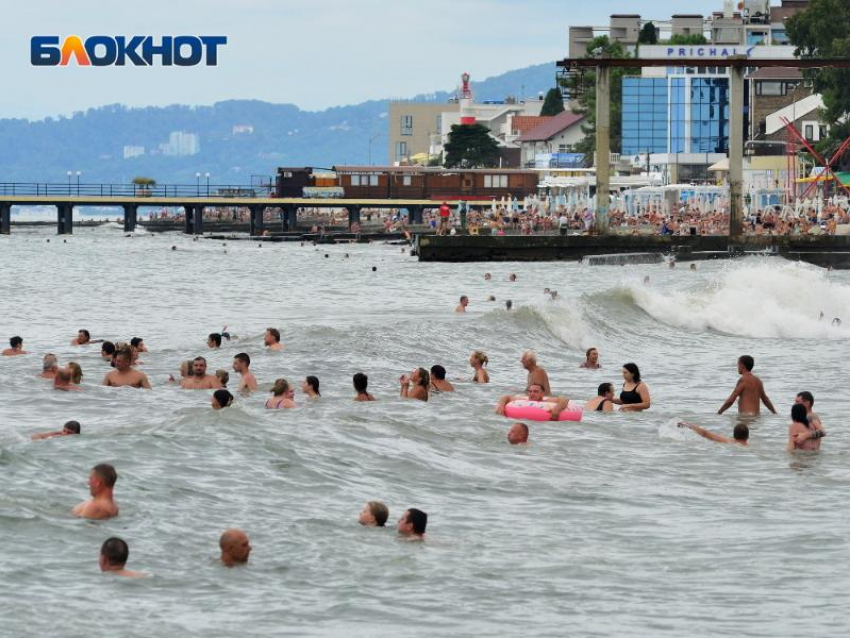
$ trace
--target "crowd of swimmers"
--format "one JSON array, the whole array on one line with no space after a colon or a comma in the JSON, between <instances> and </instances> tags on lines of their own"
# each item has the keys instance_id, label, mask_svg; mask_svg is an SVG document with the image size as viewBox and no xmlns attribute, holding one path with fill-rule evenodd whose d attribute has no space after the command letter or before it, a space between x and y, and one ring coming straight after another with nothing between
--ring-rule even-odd
<instances>
[{"instance_id":1,"label":"crowd of swimmers","mask_svg":"<svg viewBox=\"0 0 850 638\"><path fill-rule=\"evenodd\" d=\"M75 346L101 343L101 356L113 369L104 376L102 385L114 387L152 388L147 375L135 368L140 354L148 351L143 339L136 336L127 342L93 341L88 330L80 330L71 343ZM613 412L617 406L623 412L649 410L652 404L650 391L636 363L622 365L622 386L618 395L612 382L602 382L597 389L597 395L582 405L584 411ZM500 397L495 411L502 415L510 401L523 400L540 402L556 421L570 399L552 394L548 374L530 350L520 356L520 363L526 373L524 393ZM733 391L717 411L722 414L736 403L740 416L758 416L762 404L775 415L776 410L766 393L763 383L753 372L754 358L744 354L737 361L738 381ZM826 432L819 416L813 412L814 396L809 391L801 391L795 396L788 433L787 450L817 451ZM116 517L119 511L113 495L118 475L113 465L102 463L91 469L88 480L91 498L72 509L74 516L94 520ZM181 363L179 384L184 389L212 390L211 405L217 411L234 404L234 395L225 387L229 381L229 371L208 374L206 358L200 356ZM400 397L427 402L432 393L455 392L443 365L433 365L430 370L419 367L399 377ZM49 353L43 357L40 378L52 379L57 390L78 390L83 376L81 367L73 361L60 368L56 355ZM229 567L246 563L252 549L247 534L240 529L227 529L221 535L219 543L221 563ZM99 562L102 571L133 577L143 575L126 569L130 549L124 540L113 536L102 544ZM748 446L750 434L747 422L736 423L731 439L684 420L677 425L714 442ZM420 540L424 538L428 515L416 508L407 508L399 519L396 530L404 538ZM232 371L240 376L236 392L245 395L260 389L250 368L251 360L247 353L241 352L233 356ZM286 409L296 407L294 387L284 378L274 380L266 409ZM364 526L385 527L389 514L387 506L379 501L369 501L357 519ZM490 380L486 367L489 360L485 353L475 350L467 360L473 371L472 382L487 384ZM515 422L508 428L507 439L511 445L527 445L530 435L528 423ZM356 401L368 402L377 400L368 390L368 376L358 371L352 378ZM82 428L78 421L67 421L61 430L34 434L34 440L80 435ZM301 384L301 391L310 400L321 399L319 377L308 375ZM262 342L269 351L283 351L279 329L267 328ZM598 348L588 348L579 369L602 370ZM2 354L7 357L27 354L21 336L14 336ZM207 336L207 348L219 349L223 340L235 337L223 331ZM172 377L169 383L179 383Z\"/></svg>"}]
</instances>

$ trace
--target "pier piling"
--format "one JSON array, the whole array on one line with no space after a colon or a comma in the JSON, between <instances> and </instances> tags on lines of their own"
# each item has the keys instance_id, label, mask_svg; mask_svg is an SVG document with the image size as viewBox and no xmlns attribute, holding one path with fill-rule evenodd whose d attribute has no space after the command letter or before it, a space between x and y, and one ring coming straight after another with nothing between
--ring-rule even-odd
<instances>
[{"instance_id":1,"label":"pier piling","mask_svg":"<svg viewBox=\"0 0 850 638\"><path fill-rule=\"evenodd\" d=\"M135 230L137 222L137 213L138 207L134 204L126 204L123 206L124 214L123 224L124 226L124 232L132 232Z\"/></svg>"},{"instance_id":2,"label":"pier piling","mask_svg":"<svg viewBox=\"0 0 850 638\"><path fill-rule=\"evenodd\" d=\"M264 231L264 217L265 207L260 205L253 205L249 207L250 213L250 229L249 231L251 236L262 236Z\"/></svg>"},{"instance_id":3,"label":"pier piling","mask_svg":"<svg viewBox=\"0 0 850 638\"><path fill-rule=\"evenodd\" d=\"M72 234L73 228L73 205L69 203L64 203L57 205L57 232L59 235Z\"/></svg>"},{"instance_id":4,"label":"pier piling","mask_svg":"<svg viewBox=\"0 0 850 638\"><path fill-rule=\"evenodd\" d=\"M11 205L3 203L0 203L0 234L10 235L11 230Z\"/></svg>"}]
</instances>

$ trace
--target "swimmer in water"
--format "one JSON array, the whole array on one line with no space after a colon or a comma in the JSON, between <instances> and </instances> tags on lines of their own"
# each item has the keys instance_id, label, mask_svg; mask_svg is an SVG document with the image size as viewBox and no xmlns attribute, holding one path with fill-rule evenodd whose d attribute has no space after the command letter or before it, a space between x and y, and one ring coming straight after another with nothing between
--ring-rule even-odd
<instances>
[{"instance_id":1,"label":"swimmer in water","mask_svg":"<svg viewBox=\"0 0 850 638\"><path fill-rule=\"evenodd\" d=\"M127 544L124 540L117 537L111 537L102 543L99 560L99 565L101 572L108 572L114 575L125 577L137 578L146 577L145 573L124 569L129 556L129 549Z\"/></svg>"},{"instance_id":2,"label":"swimmer in water","mask_svg":"<svg viewBox=\"0 0 850 638\"><path fill-rule=\"evenodd\" d=\"M512 425L508 432L507 437L508 440L511 445L515 445L526 444L528 441L529 433L529 429L527 425L518 421Z\"/></svg>"},{"instance_id":3,"label":"swimmer in water","mask_svg":"<svg viewBox=\"0 0 850 638\"><path fill-rule=\"evenodd\" d=\"M586 403L583 409L587 411L612 412L614 405L614 387L612 383L603 383L598 386L597 396Z\"/></svg>"},{"instance_id":4,"label":"swimmer in water","mask_svg":"<svg viewBox=\"0 0 850 638\"><path fill-rule=\"evenodd\" d=\"M101 348L101 358L110 361L113 359L114 355L116 349L114 343L108 341L104 341Z\"/></svg>"},{"instance_id":5,"label":"swimmer in water","mask_svg":"<svg viewBox=\"0 0 850 638\"><path fill-rule=\"evenodd\" d=\"M112 387L129 387L151 389L147 375L131 367L132 355L131 351L127 348L116 351L114 362L115 362L115 369L106 374L101 385Z\"/></svg>"},{"instance_id":6,"label":"swimmer in water","mask_svg":"<svg viewBox=\"0 0 850 638\"><path fill-rule=\"evenodd\" d=\"M591 346L586 352L586 360L579 365L579 368L586 369L600 369L603 367L599 363L599 354L597 349Z\"/></svg>"},{"instance_id":7,"label":"swimmer in water","mask_svg":"<svg viewBox=\"0 0 850 638\"><path fill-rule=\"evenodd\" d=\"M90 343L91 339L89 331L85 329L80 329L76 338L71 341L71 345L76 346L84 345Z\"/></svg>"},{"instance_id":8,"label":"swimmer in water","mask_svg":"<svg viewBox=\"0 0 850 638\"><path fill-rule=\"evenodd\" d=\"M487 364L489 360L485 353L476 350L471 355L469 361L470 366L474 369L474 373L473 382L478 383L489 383L489 374L484 368Z\"/></svg>"},{"instance_id":9,"label":"swimmer in water","mask_svg":"<svg viewBox=\"0 0 850 638\"><path fill-rule=\"evenodd\" d=\"M77 421L72 420L65 423L61 431L38 433L31 436L32 440L41 440L59 437L80 434L81 430L81 424Z\"/></svg>"},{"instance_id":10,"label":"swimmer in water","mask_svg":"<svg viewBox=\"0 0 850 638\"><path fill-rule=\"evenodd\" d=\"M82 368L78 363L74 362L69 362L67 365L67 369L71 377L71 383L75 385L80 385L82 381L83 375Z\"/></svg>"},{"instance_id":11,"label":"swimmer in water","mask_svg":"<svg viewBox=\"0 0 850 638\"><path fill-rule=\"evenodd\" d=\"M410 375L401 375L400 380L401 391L400 396L427 402L429 398L430 376L429 372L420 367L413 370Z\"/></svg>"},{"instance_id":12,"label":"swimmer in water","mask_svg":"<svg viewBox=\"0 0 850 638\"><path fill-rule=\"evenodd\" d=\"M787 449L789 452L797 450L808 451L816 451L820 449L821 440L825 434L823 430L817 427L809 421L806 415L806 407L800 403L795 403L792 407L791 414L792 422L789 429Z\"/></svg>"},{"instance_id":13,"label":"swimmer in water","mask_svg":"<svg viewBox=\"0 0 850 638\"><path fill-rule=\"evenodd\" d=\"M320 383L318 377L310 375L303 380L301 387L302 392L308 396L308 398L315 400L321 398L320 389Z\"/></svg>"},{"instance_id":14,"label":"swimmer in water","mask_svg":"<svg viewBox=\"0 0 850 638\"><path fill-rule=\"evenodd\" d=\"M491 275L488 271L488 273L485 273L484 278L485 281L490 281L491 279Z\"/></svg>"},{"instance_id":15,"label":"swimmer in water","mask_svg":"<svg viewBox=\"0 0 850 638\"><path fill-rule=\"evenodd\" d=\"M207 363L204 357L199 356L194 359L192 363L193 374L182 381L181 386L184 389L200 390L207 389L219 389L223 387L220 380L217 376L206 374L207 367Z\"/></svg>"},{"instance_id":16,"label":"swimmer in water","mask_svg":"<svg viewBox=\"0 0 850 638\"><path fill-rule=\"evenodd\" d=\"M250 356L246 353L239 353L234 356L232 366L233 370L240 374L240 380L236 391L245 393L258 390L258 384L254 375L250 370Z\"/></svg>"},{"instance_id":17,"label":"swimmer in water","mask_svg":"<svg viewBox=\"0 0 850 638\"><path fill-rule=\"evenodd\" d=\"M697 266L695 263L691 263L689 268L691 271L695 271L697 270Z\"/></svg>"},{"instance_id":18,"label":"swimmer in water","mask_svg":"<svg viewBox=\"0 0 850 638\"><path fill-rule=\"evenodd\" d=\"M430 384L430 389L434 391L445 392L454 392L455 390L451 383L446 380L446 371L444 367L439 365L433 365L430 370L431 383Z\"/></svg>"},{"instance_id":19,"label":"swimmer in water","mask_svg":"<svg viewBox=\"0 0 850 638\"><path fill-rule=\"evenodd\" d=\"M404 512L397 524L397 530L400 535L410 540L424 540L424 536L427 524L427 513L415 508L410 508Z\"/></svg>"},{"instance_id":20,"label":"swimmer in water","mask_svg":"<svg viewBox=\"0 0 850 638\"><path fill-rule=\"evenodd\" d=\"M796 437L796 443L801 444L809 439L826 437L827 433L823 427L820 417L812 410L814 402L814 398L812 393L807 391L802 391L795 396L795 403L803 405L806 409L806 416L810 426L812 427L798 433ZM819 431L819 434L814 434Z\"/></svg>"},{"instance_id":21,"label":"swimmer in water","mask_svg":"<svg viewBox=\"0 0 850 638\"><path fill-rule=\"evenodd\" d=\"M460 297L459 304L454 311L457 313L462 313L466 312L466 308L469 303L468 297L464 295Z\"/></svg>"},{"instance_id":22,"label":"swimmer in water","mask_svg":"<svg viewBox=\"0 0 850 638\"><path fill-rule=\"evenodd\" d=\"M78 391L82 389L77 386L71 384L71 372L63 367L56 372L54 379L54 389L62 391Z\"/></svg>"},{"instance_id":23,"label":"swimmer in water","mask_svg":"<svg viewBox=\"0 0 850 638\"><path fill-rule=\"evenodd\" d=\"M287 409L296 407L294 400L294 388L290 386L287 380L283 378L279 378L274 383L272 390L273 397L267 400L265 407L268 409Z\"/></svg>"},{"instance_id":24,"label":"swimmer in water","mask_svg":"<svg viewBox=\"0 0 850 638\"><path fill-rule=\"evenodd\" d=\"M377 501L368 501L358 516L358 522L362 525L368 527L384 527L389 517L389 511L387 507L383 502Z\"/></svg>"},{"instance_id":25,"label":"swimmer in water","mask_svg":"<svg viewBox=\"0 0 850 638\"><path fill-rule=\"evenodd\" d=\"M832 326L835 327L840 327L842 323L842 320L839 318L837 317L832 320Z\"/></svg>"},{"instance_id":26,"label":"swimmer in water","mask_svg":"<svg viewBox=\"0 0 850 638\"><path fill-rule=\"evenodd\" d=\"M495 411L498 414L504 416L506 405L512 401L531 401L549 404L545 409L549 411L551 415L551 420L557 421L561 412L567 409L569 401L567 397L557 397L547 396L541 385L533 382L530 386L526 395L506 395L500 398Z\"/></svg>"},{"instance_id":27,"label":"swimmer in water","mask_svg":"<svg viewBox=\"0 0 850 638\"><path fill-rule=\"evenodd\" d=\"M138 337L134 337L130 339L130 344L138 353L145 352L149 352L144 342L143 338Z\"/></svg>"},{"instance_id":28,"label":"swimmer in water","mask_svg":"<svg viewBox=\"0 0 850 638\"><path fill-rule=\"evenodd\" d=\"M23 339L19 336L13 336L9 341L10 347L2 351L2 356L15 356L27 354L29 353L23 350Z\"/></svg>"},{"instance_id":29,"label":"swimmer in water","mask_svg":"<svg viewBox=\"0 0 850 638\"><path fill-rule=\"evenodd\" d=\"M512 300L507 300L505 306L506 304L506 310L509 311L512 309L513 305L513 304Z\"/></svg>"},{"instance_id":30,"label":"swimmer in water","mask_svg":"<svg viewBox=\"0 0 850 638\"><path fill-rule=\"evenodd\" d=\"M223 389L219 389L214 392L211 399L211 406L213 410L220 410L224 408L229 407L232 405L234 398L232 394L227 390Z\"/></svg>"},{"instance_id":31,"label":"swimmer in water","mask_svg":"<svg viewBox=\"0 0 850 638\"><path fill-rule=\"evenodd\" d=\"M776 415L776 410L765 392L762 381L756 376L751 373L754 366L754 358L748 355L744 355L738 358L737 366L740 377L733 392L719 410L717 414L723 414L738 399L738 413L744 415L753 415L758 416L760 412L760 402L764 404L772 413Z\"/></svg>"},{"instance_id":32,"label":"swimmer in water","mask_svg":"<svg viewBox=\"0 0 850 638\"><path fill-rule=\"evenodd\" d=\"M242 530L233 528L226 530L220 535L219 546L221 552L220 559L223 564L227 567L233 567L237 565L243 565L247 563L252 549L249 539L246 533Z\"/></svg>"},{"instance_id":33,"label":"swimmer in water","mask_svg":"<svg viewBox=\"0 0 850 638\"><path fill-rule=\"evenodd\" d=\"M221 384L221 388L226 388L229 381L229 372L224 369L218 369L215 373L216 378L218 378Z\"/></svg>"},{"instance_id":34,"label":"swimmer in water","mask_svg":"<svg viewBox=\"0 0 850 638\"><path fill-rule=\"evenodd\" d=\"M517 277L516 274L512 273L509 276L509 281L511 282L515 282L517 281Z\"/></svg>"},{"instance_id":35,"label":"swimmer in water","mask_svg":"<svg viewBox=\"0 0 850 638\"><path fill-rule=\"evenodd\" d=\"M218 349L221 347L222 339L222 335L219 333L210 333L206 343L208 348L213 349Z\"/></svg>"},{"instance_id":36,"label":"swimmer in water","mask_svg":"<svg viewBox=\"0 0 850 638\"><path fill-rule=\"evenodd\" d=\"M685 422L678 422L678 427L683 428L687 427L702 437L715 442L727 444L732 443L738 444L744 446L748 445L749 434L749 429L746 424L740 423L735 426L732 439L717 434L709 431L699 426Z\"/></svg>"},{"instance_id":37,"label":"swimmer in water","mask_svg":"<svg viewBox=\"0 0 850 638\"><path fill-rule=\"evenodd\" d=\"M270 351L281 351L285 348L280 342L280 332L274 328L267 328L264 335L264 344Z\"/></svg>"},{"instance_id":38,"label":"swimmer in water","mask_svg":"<svg viewBox=\"0 0 850 638\"><path fill-rule=\"evenodd\" d=\"M54 379L59 369L58 362L58 358L53 353L48 353L43 358L43 369L41 374L37 375L39 378L50 379Z\"/></svg>"},{"instance_id":39,"label":"swimmer in water","mask_svg":"<svg viewBox=\"0 0 850 638\"><path fill-rule=\"evenodd\" d=\"M648 386L642 381L638 366L634 363L624 364L622 372L624 381L619 398L614 397L613 402L621 406L620 411L643 411L650 408L651 404L651 399Z\"/></svg>"},{"instance_id":40,"label":"swimmer in water","mask_svg":"<svg viewBox=\"0 0 850 638\"><path fill-rule=\"evenodd\" d=\"M525 351L521 357L521 363L523 367L527 372L527 379L526 390L528 391L533 384L538 384L542 387L545 394L550 394L551 390L548 375L545 369L538 365L535 353L531 351Z\"/></svg>"},{"instance_id":41,"label":"swimmer in water","mask_svg":"<svg viewBox=\"0 0 850 638\"><path fill-rule=\"evenodd\" d=\"M113 498L114 487L117 480L117 472L112 465L104 463L96 466L90 471L88 483L92 499L79 504L71 511L75 516L88 519L97 520L110 518L118 515L119 509Z\"/></svg>"},{"instance_id":42,"label":"swimmer in water","mask_svg":"<svg viewBox=\"0 0 850 638\"><path fill-rule=\"evenodd\" d=\"M358 402L363 402L376 401L375 397L368 392L368 379L367 375L361 372L359 372L353 375L353 385L356 392L356 396L354 400Z\"/></svg>"}]
</instances>

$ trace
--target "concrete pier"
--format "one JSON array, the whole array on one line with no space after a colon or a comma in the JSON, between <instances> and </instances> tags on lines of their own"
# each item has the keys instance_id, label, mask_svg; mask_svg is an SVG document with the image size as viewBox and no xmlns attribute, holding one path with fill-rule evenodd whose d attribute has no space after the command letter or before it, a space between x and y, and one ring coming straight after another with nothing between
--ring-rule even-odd
<instances>
[{"instance_id":1,"label":"concrete pier","mask_svg":"<svg viewBox=\"0 0 850 638\"><path fill-rule=\"evenodd\" d=\"M264 217L265 207L260 205L252 205L249 207L250 213L250 223L249 234L252 236L262 236L265 229L264 226Z\"/></svg>"},{"instance_id":2,"label":"concrete pier","mask_svg":"<svg viewBox=\"0 0 850 638\"><path fill-rule=\"evenodd\" d=\"M730 237L740 237L743 232L744 207L743 198L743 161L744 139L744 76L746 68L742 66L732 66L730 70L730 79L729 162L730 208Z\"/></svg>"},{"instance_id":3,"label":"concrete pier","mask_svg":"<svg viewBox=\"0 0 850 638\"><path fill-rule=\"evenodd\" d=\"M2 203L0 203L0 234L9 235L11 231L11 205Z\"/></svg>"},{"instance_id":4,"label":"concrete pier","mask_svg":"<svg viewBox=\"0 0 850 638\"><path fill-rule=\"evenodd\" d=\"M61 235L66 234L72 234L73 228L73 205L69 203L63 203L58 205L57 206L57 234Z\"/></svg>"},{"instance_id":5,"label":"concrete pier","mask_svg":"<svg viewBox=\"0 0 850 638\"><path fill-rule=\"evenodd\" d=\"M125 204L123 207L124 212L123 227L125 232L132 232L135 230L137 223L138 206L134 204Z\"/></svg>"},{"instance_id":6,"label":"concrete pier","mask_svg":"<svg viewBox=\"0 0 850 638\"><path fill-rule=\"evenodd\" d=\"M611 70L610 66L600 66L596 68L597 77L596 116L596 200L595 222L596 232L603 235L608 233L609 227L608 223L610 203L610 122Z\"/></svg>"}]
</instances>

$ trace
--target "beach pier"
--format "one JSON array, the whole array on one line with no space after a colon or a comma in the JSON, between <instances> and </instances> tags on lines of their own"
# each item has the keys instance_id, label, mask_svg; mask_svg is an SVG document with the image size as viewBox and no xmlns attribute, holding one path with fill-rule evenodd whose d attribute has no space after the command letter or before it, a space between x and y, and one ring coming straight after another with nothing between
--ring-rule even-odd
<instances>
[{"instance_id":1,"label":"beach pier","mask_svg":"<svg viewBox=\"0 0 850 638\"><path fill-rule=\"evenodd\" d=\"M57 215L57 234L62 235L72 233L73 210L74 206L70 203L64 202L56 205Z\"/></svg>"},{"instance_id":2,"label":"beach pier","mask_svg":"<svg viewBox=\"0 0 850 638\"><path fill-rule=\"evenodd\" d=\"M10 235L11 231L11 205L6 203L0 203L0 234Z\"/></svg>"},{"instance_id":3,"label":"beach pier","mask_svg":"<svg viewBox=\"0 0 850 638\"><path fill-rule=\"evenodd\" d=\"M137 222L138 205L134 204L125 204L123 207L124 214L123 225L124 232L134 232Z\"/></svg>"}]
</instances>

